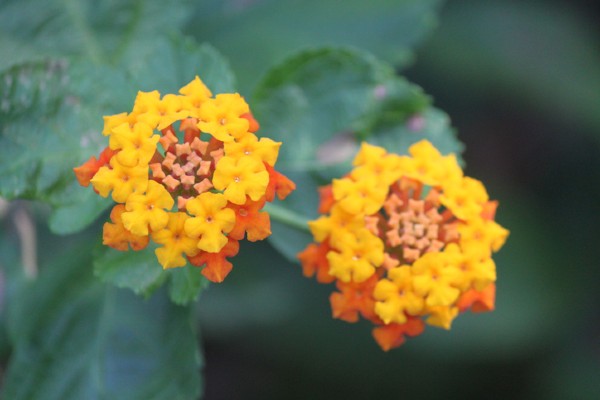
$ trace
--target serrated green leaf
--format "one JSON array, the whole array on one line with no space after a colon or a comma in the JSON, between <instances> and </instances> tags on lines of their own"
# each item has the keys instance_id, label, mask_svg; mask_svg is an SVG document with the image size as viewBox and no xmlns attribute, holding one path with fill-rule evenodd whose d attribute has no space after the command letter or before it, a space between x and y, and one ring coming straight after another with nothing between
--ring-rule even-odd
<instances>
[{"instance_id":1,"label":"serrated green leaf","mask_svg":"<svg viewBox=\"0 0 600 400\"><path fill-rule=\"evenodd\" d=\"M0 5L0 54L11 55L0 58L0 71L15 65L30 61L38 61L48 57L73 56L85 55L94 62L107 62L116 63L119 58L136 56L139 50L153 45L158 37L164 33L165 27L182 25L190 16L190 0L179 0L171 2L167 8L161 0L111 0L99 2L90 0L5 0Z\"/></svg>"},{"instance_id":2,"label":"serrated green leaf","mask_svg":"<svg viewBox=\"0 0 600 400\"><path fill-rule=\"evenodd\" d=\"M196 399L201 391L199 369L201 364L195 331L191 324L192 310L173 305L162 291L148 300L144 300L127 291L105 286L91 275L91 246L87 245L53 263L45 265L40 276L17 294L9 304L9 329L14 348L3 382L2 397L16 400L23 399L65 400L96 399Z\"/></svg>"},{"instance_id":3,"label":"serrated green leaf","mask_svg":"<svg viewBox=\"0 0 600 400\"><path fill-rule=\"evenodd\" d=\"M144 91L159 90L162 94L169 93L177 93L181 87L191 81L197 74L213 93L233 92L235 88L235 79L227 60L223 57L211 46L207 44L198 45L193 39L173 34L168 37L157 40L141 55L131 59L126 65L127 70L134 80L138 89Z\"/></svg>"},{"instance_id":4,"label":"serrated green leaf","mask_svg":"<svg viewBox=\"0 0 600 400\"><path fill-rule=\"evenodd\" d=\"M72 61L60 60L21 65L5 72L0 78L0 90L2 94L0 113L0 194L9 199L22 198L45 201L56 208L64 208L60 213L64 221L53 218L51 226L61 233L75 232L92 221L109 203L98 199L91 200L87 190L76 186L72 168L80 164L92 155L97 155L106 144L101 132L102 126L102 115L114 113L131 102L135 94L123 72L107 67L96 66L84 61Z\"/></svg>"},{"instance_id":5,"label":"serrated green leaf","mask_svg":"<svg viewBox=\"0 0 600 400\"><path fill-rule=\"evenodd\" d=\"M55 233L72 233L81 230L103 212L110 202L94 195L91 188L82 188L77 185L72 168L81 164L92 155L96 156L109 143L101 133L103 123L102 116L131 110L138 90L159 90L174 92L198 75L214 90L232 91L233 77L225 60L208 45L199 46L189 39L173 36L167 39L157 40L152 51L137 59L136 63L120 68L98 65L82 60L58 60L25 64L11 68L0 76L0 193L8 199L24 198L48 202L56 211L49 221Z\"/></svg>"},{"instance_id":6,"label":"serrated green leaf","mask_svg":"<svg viewBox=\"0 0 600 400\"><path fill-rule=\"evenodd\" d=\"M201 292L209 286L209 281L201 275L199 268L189 265L179 268L175 268L168 271L170 278L169 291L169 295L172 301L177 304L184 305L197 300Z\"/></svg>"},{"instance_id":7,"label":"serrated green leaf","mask_svg":"<svg viewBox=\"0 0 600 400\"><path fill-rule=\"evenodd\" d=\"M433 107L429 107L405 118L402 122L395 125L391 124L382 125L377 128L377 133L369 138L370 143L384 147L389 151L401 154L407 154L409 147L416 142L424 139L432 142L441 153L446 154L453 153L457 155L461 163L460 155L464 149L463 145L457 138L454 130L450 126L450 118L445 112Z\"/></svg>"},{"instance_id":8,"label":"serrated green leaf","mask_svg":"<svg viewBox=\"0 0 600 400\"><path fill-rule=\"evenodd\" d=\"M92 190L83 190L76 181L71 183L72 188L67 188L62 192L70 196L68 201L62 202L58 200L54 200L55 208L51 214L48 223L51 231L57 234L67 234L79 231L91 224L94 221L111 205L112 200L109 198L103 198L99 196Z\"/></svg>"},{"instance_id":9,"label":"serrated green leaf","mask_svg":"<svg viewBox=\"0 0 600 400\"><path fill-rule=\"evenodd\" d=\"M200 269L189 265L181 268L174 268L167 270L163 270L154 253L155 245L151 244L148 248L138 251L119 251L106 247L98 246L94 252L94 273L101 281L112 284L120 288L127 288L136 293L147 297L168 281L168 294L173 302L180 305L185 305L196 300L209 283L200 273Z\"/></svg>"},{"instance_id":10,"label":"serrated green leaf","mask_svg":"<svg viewBox=\"0 0 600 400\"><path fill-rule=\"evenodd\" d=\"M362 140L385 146L390 152L405 153L410 145L422 139L429 139L443 153L459 153L462 148L445 114L431 106L430 100L419 87L396 75L392 67L366 53L346 48L326 48L302 52L271 70L257 89L253 104L255 113L261 124L261 132L282 143L277 168L297 184L297 189L285 202L285 207L310 218L316 217L318 187L349 172L352 160ZM310 236L273 222L270 241L291 260L310 240Z\"/></svg>"},{"instance_id":11,"label":"serrated green leaf","mask_svg":"<svg viewBox=\"0 0 600 400\"><path fill-rule=\"evenodd\" d=\"M94 252L94 273L101 281L113 284L120 288L127 288L132 290L137 294L148 296L164 283L168 276L163 270L158 263L152 248L148 248L141 251L119 251L106 247L97 247Z\"/></svg>"},{"instance_id":12,"label":"serrated green leaf","mask_svg":"<svg viewBox=\"0 0 600 400\"><path fill-rule=\"evenodd\" d=\"M301 49L311 46L336 45L351 45L367 49L395 65L404 65L412 58L412 49L435 24L439 0L377 0L373 1L347 0L342 3L334 0L265 0L248 2L214 0L199 2L194 16L184 30L200 39L210 41L231 60L244 92L253 87L272 64Z\"/></svg>"}]
</instances>

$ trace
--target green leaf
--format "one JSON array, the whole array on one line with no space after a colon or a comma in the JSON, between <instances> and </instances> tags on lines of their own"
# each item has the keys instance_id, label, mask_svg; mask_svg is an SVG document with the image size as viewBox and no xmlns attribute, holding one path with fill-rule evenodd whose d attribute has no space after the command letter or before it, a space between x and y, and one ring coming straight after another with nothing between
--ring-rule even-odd
<instances>
[{"instance_id":1,"label":"green leaf","mask_svg":"<svg viewBox=\"0 0 600 400\"><path fill-rule=\"evenodd\" d=\"M181 87L191 81L197 74L213 93L235 92L235 79L227 60L223 57L211 46L207 44L198 45L193 39L173 34L166 38L155 41L144 53L129 60L125 67L135 82L138 89L144 91L159 90L161 94L172 93L177 93Z\"/></svg>"},{"instance_id":2,"label":"green leaf","mask_svg":"<svg viewBox=\"0 0 600 400\"><path fill-rule=\"evenodd\" d=\"M405 65L412 58L412 50L435 25L439 0L376 0L367 2L358 0L347 0L342 3L334 0L268 0L245 2L230 0L213 0L200 2L193 17L186 28L186 32L213 44L231 60L244 92L253 87L273 62L278 62L284 57L308 46L339 45L351 45L368 49L377 55L396 65Z\"/></svg>"},{"instance_id":3,"label":"green leaf","mask_svg":"<svg viewBox=\"0 0 600 400\"><path fill-rule=\"evenodd\" d=\"M91 156L98 154L105 145L101 134L103 114L111 114L126 106L134 97L133 91L124 73L108 67L94 66L84 61L57 60L19 65L5 72L0 78L0 91L2 95L0 110L0 194L9 199L22 198L45 201L56 207L66 207L61 213L65 221L53 221L52 226L62 233L78 230L90 222L106 207L107 203L96 199L92 200L88 190L76 186L72 168Z\"/></svg>"},{"instance_id":4,"label":"green leaf","mask_svg":"<svg viewBox=\"0 0 600 400\"><path fill-rule=\"evenodd\" d=\"M81 230L99 216L112 202L94 194L92 188L80 188L71 169L100 152L109 143L101 133L103 123L102 116L131 110L137 91L159 89L174 92L200 74L207 85L214 90L232 90L233 78L226 61L213 49L207 45L200 46L188 39L173 36L163 40L157 40L152 51L137 59L136 63L120 68L93 64L84 60L57 60L23 64L12 68L0 75L0 190L0 194L8 199L23 198L48 202L55 210L49 224L55 233L72 233Z\"/></svg>"},{"instance_id":5,"label":"green leaf","mask_svg":"<svg viewBox=\"0 0 600 400\"><path fill-rule=\"evenodd\" d=\"M56 200L54 202L56 206L48 221L51 231L58 234L67 234L80 231L98 218L111 204L112 200L109 198L103 198L99 196L92 190L84 190L79 186L77 182L73 182L70 186L63 191L64 194L71 194L69 200L62 203Z\"/></svg>"},{"instance_id":6,"label":"green leaf","mask_svg":"<svg viewBox=\"0 0 600 400\"><path fill-rule=\"evenodd\" d=\"M90 245L76 249L70 249L69 254L43 267L41 275L13 297L9 304L9 330L14 349L3 382L2 398L15 399L73 400L86 399L193 399L199 396L201 389L199 369L201 364L195 331L191 323L192 309L173 305L162 291L146 301L129 292L103 285L91 275Z\"/></svg>"},{"instance_id":7,"label":"green leaf","mask_svg":"<svg viewBox=\"0 0 600 400\"><path fill-rule=\"evenodd\" d=\"M209 286L209 281L201 275L199 268L189 265L179 268L175 268L168 271L170 276L169 295L172 301L177 304L184 305L197 300L201 292Z\"/></svg>"},{"instance_id":8,"label":"green leaf","mask_svg":"<svg viewBox=\"0 0 600 400\"><path fill-rule=\"evenodd\" d=\"M100 246L94 250L94 273L101 281L113 284L120 288L127 288L132 290L137 294L148 296L164 283L167 278L167 273L165 273L158 263L152 248L148 248L141 251L118 251L108 247Z\"/></svg>"},{"instance_id":9,"label":"green leaf","mask_svg":"<svg viewBox=\"0 0 600 400\"><path fill-rule=\"evenodd\" d=\"M165 7L163 1L153 0L111 0L99 2L90 0L5 0L0 5L0 54L11 55L0 59L0 71L15 65L30 61L38 61L48 57L79 55L83 54L95 62L108 62L115 63L124 56L133 57L141 50L152 47L168 26L180 26L190 17L190 0L178 0Z\"/></svg>"},{"instance_id":10,"label":"green leaf","mask_svg":"<svg viewBox=\"0 0 600 400\"><path fill-rule=\"evenodd\" d=\"M417 86L396 75L393 68L367 53L345 48L324 48L301 52L270 71L256 90L253 104L255 113L261 124L261 132L282 143L277 168L297 184L297 189L285 202L285 207L309 218L317 217L317 188L349 172L352 160L363 140L384 146L389 151L404 154L412 143L428 138L443 153L460 153L462 146L457 140L446 114L432 107L428 96ZM273 222L271 242L291 260L311 239L309 235Z\"/></svg>"},{"instance_id":11,"label":"green leaf","mask_svg":"<svg viewBox=\"0 0 600 400\"><path fill-rule=\"evenodd\" d=\"M108 247L98 246L94 252L94 273L101 281L113 284L118 287L131 289L135 293L148 297L168 280L169 284L168 295L175 304L185 305L196 300L209 283L200 273L200 269L189 265L181 268L174 268L167 270L163 270L154 253L155 245L151 244L148 248L140 251L118 251Z\"/></svg>"}]
</instances>

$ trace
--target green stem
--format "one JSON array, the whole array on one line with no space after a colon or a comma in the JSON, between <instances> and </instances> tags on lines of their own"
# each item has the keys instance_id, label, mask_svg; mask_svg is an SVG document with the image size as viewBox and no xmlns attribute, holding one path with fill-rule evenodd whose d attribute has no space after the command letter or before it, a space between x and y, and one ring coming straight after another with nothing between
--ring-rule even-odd
<instances>
[{"instance_id":1,"label":"green stem","mask_svg":"<svg viewBox=\"0 0 600 400\"><path fill-rule=\"evenodd\" d=\"M309 219L288 209L280 206L268 203L263 209L269 213L272 219L290 227L295 229L309 233L310 231L308 225Z\"/></svg>"}]
</instances>

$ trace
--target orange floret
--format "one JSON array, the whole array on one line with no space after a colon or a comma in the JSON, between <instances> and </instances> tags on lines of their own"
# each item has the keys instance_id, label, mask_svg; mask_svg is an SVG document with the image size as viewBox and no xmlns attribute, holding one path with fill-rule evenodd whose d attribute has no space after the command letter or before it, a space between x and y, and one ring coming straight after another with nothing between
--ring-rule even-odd
<instances>
[{"instance_id":1,"label":"orange floret","mask_svg":"<svg viewBox=\"0 0 600 400\"><path fill-rule=\"evenodd\" d=\"M147 236L136 235L127 230L124 226L122 221L121 216L126 210L124 204L118 204L111 210L110 218L113 223L105 223L103 227L103 244L121 251L127 251L129 245L135 251L143 249L148 245L149 237Z\"/></svg>"},{"instance_id":2,"label":"orange floret","mask_svg":"<svg viewBox=\"0 0 600 400\"><path fill-rule=\"evenodd\" d=\"M229 238L227 243L218 253L210 253L202 251L193 257L187 257L191 264L200 267L206 265L204 269L201 271L202 275L212 282L219 283L223 281L232 269L232 265L226 258L235 256L239 250L239 241Z\"/></svg>"},{"instance_id":3,"label":"orange floret","mask_svg":"<svg viewBox=\"0 0 600 400\"><path fill-rule=\"evenodd\" d=\"M462 295L458 300L456 305L462 313L470 308L472 312L476 313L493 311L495 307L495 291L496 287L494 282L481 291L478 291L474 289L469 290Z\"/></svg>"},{"instance_id":4,"label":"orange floret","mask_svg":"<svg viewBox=\"0 0 600 400\"><path fill-rule=\"evenodd\" d=\"M359 314L365 318L374 321L380 321L374 311L375 302L372 295L374 288L378 281L378 276L375 274L365 281L360 283L352 282L345 283L341 281L337 280L337 287L340 292L333 292L330 297L333 317L349 322L354 322L358 321Z\"/></svg>"},{"instance_id":5,"label":"orange floret","mask_svg":"<svg viewBox=\"0 0 600 400\"><path fill-rule=\"evenodd\" d=\"M100 153L98 160L95 156L90 157L85 163L78 167L72 168L80 185L86 187L90 185L90 181L101 167L107 165L112 157L117 152L107 147Z\"/></svg>"},{"instance_id":6,"label":"orange floret","mask_svg":"<svg viewBox=\"0 0 600 400\"><path fill-rule=\"evenodd\" d=\"M242 240L246 234L248 240L252 242L265 239L271 234L269 213L259 211L265 206L265 199L263 198L257 201L253 201L247 197L246 203L242 205L237 205L229 202L228 207L234 211L236 219L234 228L228 235L232 238L238 240Z\"/></svg>"},{"instance_id":7,"label":"orange floret","mask_svg":"<svg viewBox=\"0 0 600 400\"><path fill-rule=\"evenodd\" d=\"M282 200L286 198L290 193L296 189L295 183L285 176L277 171L271 166L266 163L264 163L266 169L269 174L269 182L265 194L266 201L271 202L275 199L275 193L279 199Z\"/></svg>"},{"instance_id":8,"label":"orange floret","mask_svg":"<svg viewBox=\"0 0 600 400\"><path fill-rule=\"evenodd\" d=\"M330 283L334 281L335 277L329 274L329 263L326 257L327 253L331 250L328 241L316 244L309 244L306 249L296 255L302 264L303 272L304 277L311 277L316 274L317 281L321 283Z\"/></svg>"},{"instance_id":9,"label":"orange floret","mask_svg":"<svg viewBox=\"0 0 600 400\"><path fill-rule=\"evenodd\" d=\"M405 335L411 336L417 336L423 332L425 325L421 319L417 318L409 318L405 324L392 324L379 326L373 329L372 334L377 343L384 351L388 351L403 344L405 340Z\"/></svg>"},{"instance_id":10,"label":"orange floret","mask_svg":"<svg viewBox=\"0 0 600 400\"><path fill-rule=\"evenodd\" d=\"M260 127L260 125L251 112L239 116L242 118L248 119L249 123L248 131L254 133L258 131Z\"/></svg>"},{"instance_id":11,"label":"orange floret","mask_svg":"<svg viewBox=\"0 0 600 400\"><path fill-rule=\"evenodd\" d=\"M325 214L330 212L332 207L335 203L335 198L334 200L332 185L327 185L318 188L319 196L319 205L318 212L321 214Z\"/></svg>"}]
</instances>

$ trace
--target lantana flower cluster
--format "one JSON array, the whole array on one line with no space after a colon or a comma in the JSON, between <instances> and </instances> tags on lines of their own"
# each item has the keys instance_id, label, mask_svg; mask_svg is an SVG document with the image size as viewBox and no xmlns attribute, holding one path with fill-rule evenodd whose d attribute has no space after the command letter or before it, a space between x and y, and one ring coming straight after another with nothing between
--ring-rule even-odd
<instances>
[{"instance_id":1,"label":"lantana flower cluster","mask_svg":"<svg viewBox=\"0 0 600 400\"><path fill-rule=\"evenodd\" d=\"M308 224L316 241L299 254L305 277L314 276L321 283L335 283L337 289L330 296L333 317L349 322L356 322L361 317L374 323L373 336L382 349L386 351L402 344L407 336L418 336L427 324L447 329L458 314L469 309L478 312L494 310L496 269L491 257L504 243L509 232L494 221L497 202L490 200L483 183L464 175L454 155L443 156L429 141L420 141L409 148L409 156L390 155L383 148L363 143L354 161L354 169L346 176L321 189L320 213L324 215Z\"/></svg>"},{"instance_id":2,"label":"lantana flower cluster","mask_svg":"<svg viewBox=\"0 0 600 400\"><path fill-rule=\"evenodd\" d=\"M262 240L271 234L269 214L261 210L266 202L284 198L295 189L294 183L274 169L281 143L263 137L259 139L255 134L259 127L243 97L236 93L213 94L197 76L176 94L161 95L158 91L138 93L131 111L104 117L103 135L108 136L109 144L96 160L95 156L74 170L81 186L91 185L98 194L104 197L111 196L116 203L103 230L103 244L119 250L140 250L146 247L151 239L160 246L155 251L158 260L164 269L185 266L188 260L194 266L205 266L201 273L210 281L221 282L233 268L227 258L237 254L240 240L245 237L251 241Z\"/></svg>"}]
</instances>

